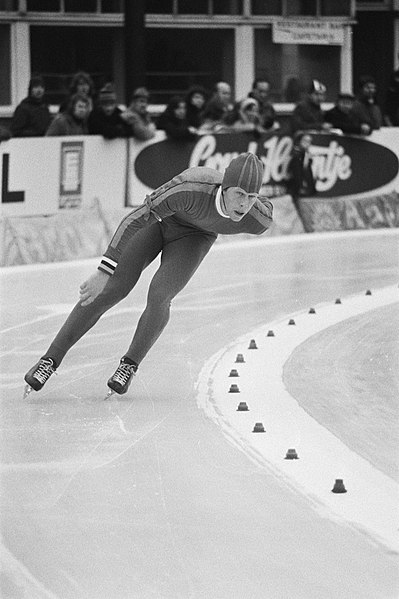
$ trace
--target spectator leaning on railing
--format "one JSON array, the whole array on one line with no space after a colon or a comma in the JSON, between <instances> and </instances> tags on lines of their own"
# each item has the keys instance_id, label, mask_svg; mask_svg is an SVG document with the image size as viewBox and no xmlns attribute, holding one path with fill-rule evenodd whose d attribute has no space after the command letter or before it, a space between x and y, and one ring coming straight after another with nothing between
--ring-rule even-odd
<instances>
[{"instance_id":1,"label":"spectator leaning on railing","mask_svg":"<svg viewBox=\"0 0 399 599\"><path fill-rule=\"evenodd\" d=\"M333 128L340 129L343 133L350 134L355 134L368 135L371 131L370 125L365 121L362 122L360 116L353 112L353 107L355 100L354 95L347 93L339 93L337 99L335 106L330 110L325 112L325 120L331 124Z\"/></svg>"},{"instance_id":2,"label":"spectator leaning on railing","mask_svg":"<svg viewBox=\"0 0 399 599\"><path fill-rule=\"evenodd\" d=\"M90 109L90 103L88 98L79 94L75 94L70 100L69 106L66 111L57 115L52 122L47 131L46 136L59 136L82 135L88 134L87 121L88 113Z\"/></svg>"},{"instance_id":3,"label":"spectator leaning on railing","mask_svg":"<svg viewBox=\"0 0 399 599\"><path fill-rule=\"evenodd\" d=\"M27 137L44 136L51 121L51 117L49 109L44 99L45 91L44 79L39 75L34 75L30 81L28 91L28 96L22 100L16 108L11 121L11 132L13 137Z\"/></svg>"},{"instance_id":4,"label":"spectator leaning on railing","mask_svg":"<svg viewBox=\"0 0 399 599\"><path fill-rule=\"evenodd\" d=\"M120 109L117 104L117 98L114 87L112 83L108 83L99 91L98 100L94 108L90 113L88 119L88 129L90 134L97 135L101 135L106 139L114 139L120 137L128 137L132 135L132 131L127 121L129 117L126 112Z\"/></svg>"},{"instance_id":5,"label":"spectator leaning on railing","mask_svg":"<svg viewBox=\"0 0 399 599\"><path fill-rule=\"evenodd\" d=\"M379 129L383 123L382 112L376 98L377 88L374 77L367 75L363 75L359 81L359 94L353 105L352 113L358 117L361 121L369 124L371 130Z\"/></svg>"},{"instance_id":6,"label":"spectator leaning on railing","mask_svg":"<svg viewBox=\"0 0 399 599\"><path fill-rule=\"evenodd\" d=\"M266 130L278 129L279 125L276 119L276 113L272 104L269 100L270 88L270 84L268 80L260 78L254 80L251 90L248 95L249 98L253 98L258 102L260 122L261 126Z\"/></svg>"},{"instance_id":7,"label":"spectator leaning on railing","mask_svg":"<svg viewBox=\"0 0 399 599\"><path fill-rule=\"evenodd\" d=\"M188 123L186 115L186 102L182 96L173 96L169 102L164 112L160 115L157 126L158 129L164 130L168 138L180 141L191 141L197 138L198 132L199 131Z\"/></svg>"},{"instance_id":8,"label":"spectator leaning on railing","mask_svg":"<svg viewBox=\"0 0 399 599\"><path fill-rule=\"evenodd\" d=\"M138 87L133 93L131 102L126 112L126 122L131 126L132 135L139 140L144 141L151 139L156 135L156 127L148 111L148 106L150 94L145 87Z\"/></svg>"},{"instance_id":9,"label":"spectator leaning on railing","mask_svg":"<svg viewBox=\"0 0 399 599\"><path fill-rule=\"evenodd\" d=\"M308 96L302 101L298 102L294 109L291 119L291 128L292 134L299 130L304 130L327 131L331 128L331 124L325 121L324 113L321 106L322 102L325 100L326 90L326 86L317 80L313 80L310 86Z\"/></svg>"},{"instance_id":10,"label":"spectator leaning on railing","mask_svg":"<svg viewBox=\"0 0 399 599\"><path fill-rule=\"evenodd\" d=\"M79 71L74 74L70 83L68 95L64 99L61 103L59 110L59 112L63 112L68 109L69 104L71 97L77 94L85 96L89 101L89 113L92 109L94 104L95 94L95 88L94 83L90 75L83 71Z\"/></svg>"},{"instance_id":11,"label":"spectator leaning on railing","mask_svg":"<svg viewBox=\"0 0 399 599\"><path fill-rule=\"evenodd\" d=\"M201 125L203 120L203 111L206 103L207 97L206 89L199 85L195 85L190 87L185 97L186 105L186 117L189 124L190 125L198 129Z\"/></svg>"}]
</instances>

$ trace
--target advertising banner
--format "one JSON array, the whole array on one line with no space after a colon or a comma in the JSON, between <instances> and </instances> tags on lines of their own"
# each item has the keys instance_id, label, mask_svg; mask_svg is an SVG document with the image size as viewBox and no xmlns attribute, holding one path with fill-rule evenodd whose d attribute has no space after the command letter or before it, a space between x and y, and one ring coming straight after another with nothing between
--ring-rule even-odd
<instances>
[{"instance_id":1,"label":"advertising banner","mask_svg":"<svg viewBox=\"0 0 399 599\"><path fill-rule=\"evenodd\" d=\"M130 171L133 177L132 188L145 194L159 186L186 168L197 166L206 166L223 172L231 160L241 152L254 152L264 163L263 193L273 198L287 194L289 187L289 164L293 143L292 138L282 133L263 134L256 139L251 133L206 135L199 137L197 141L184 143L168 140L163 137L154 139L144 147L135 143L131 153L132 165ZM368 138L352 137L336 134L312 133L312 145L310 149L313 161L312 169L316 182L317 198L330 198L352 196L367 197L399 188L399 139L398 130L386 128L384 132L378 131ZM142 198L135 197L132 203L142 203Z\"/></svg>"}]
</instances>

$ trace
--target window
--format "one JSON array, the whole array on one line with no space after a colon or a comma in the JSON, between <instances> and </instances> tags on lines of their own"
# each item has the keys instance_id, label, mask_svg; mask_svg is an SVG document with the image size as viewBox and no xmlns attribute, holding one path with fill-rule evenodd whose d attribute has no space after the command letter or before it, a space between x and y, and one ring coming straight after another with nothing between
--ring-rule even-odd
<instances>
[{"instance_id":1,"label":"window","mask_svg":"<svg viewBox=\"0 0 399 599\"><path fill-rule=\"evenodd\" d=\"M173 14L173 0L146 0L145 12L148 14Z\"/></svg>"},{"instance_id":2,"label":"window","mask_svg":"<svg viewBox=\"0 0 399 599\"><path fill-rule=\"evenodd\" d=\"M89 73L94 81L97 90L106 82L110 80L117 82L118 74L115 70L115 64L120 65L122 61L117 37L122 35L122 29L106 27L95 27L39 26L31 25L31 64L32 72L39 72L43 75L46 86L46 97L50 104L58 104L64 100L68 92L71 79L74 73L81 70Z\"/></svg>"},{"instance_id":3,"label":"window","mask_svg":"<svg viewBox=\"0 0 399 599\"><path fill-rule=\"evenodd\" d=\"M18 4L18 0L0 0L0 11L10 12L14 12L18 11L19 7Z\"/></svg>"},{"instance_id":4,"label":"window","mask_svg":"<svg viewBox=\"0 0 399 599\"><path fill-rule=\"evenodd\" d=\"M243 7L242 0L213 0L212 5L212 10L213 14L218 15L222 14L223 15L242 15Z\"/></svg>"},{"instance_id":5,"label":"window","mask_svg":"<svg viewBox=\"0 0 399 599\"><path fill-rule=\"evenodd\" d=\"M92 12L96 12L97 8L97 4L96 0L64 0L65 12L84 13Z\"/></svg>"},{"instance_id":6,"label":"window","mask_svg":"<svg viewBox=\"0 0 399 599\"><path fill-rule=\"evenodd\" d=\"M282 15L282 0L252 0L252 15Z\"/></svg>"},{"instance_id":7,"label":"window","mask_svg":"<svg viewBox=\"0 0 399 599\"><path fill-rule=\"evenodd\" d=\"M147 28L146 33L146 46L147 50L146 65L146 84L151 93L151 101L155 103L166 103L173 94L185 94L190 86L198 84L203 86L210 91L218 80L224 80L230 83L234 88L234 31L230 29L203 29ZM197 52L200 47L202 52Z\"/></svg>"},{"instance_id":8,"label":"window","mask_svg":"<svg viewBox=\"0 0 399 599\"><path fill-rule=\"evenodd\" d=\"M288 0L286 4L287 16L317 16L317 0Z\"/></svg>"},{"instance_id":9,"label":"window","mask_svg":"<svg viewBox=\"0 0 399 599\"><path fill-rule=\"evenodd\" d=\"M178 14L208 14L208 0L195 0L195 3L191 0L178 0Z\"/></svg>"},{"instance_id":10,"label":"window","mask_svg":"<svg viewBox=\"0 0 399 599\"><path fill-rule=\"evenodd\" d=\"M123 0L101 0L101 12L104 13L123 13L124 11L123 4Z\"/></svg>"},{"instance_id":11,"label":"window","mask_svg":"<svg viewBox=\"0 0 399 599\"><path fill-rule=\"evenodd\" d=\"M33 12L60 12L60 2L57 0L27 0L27 10Z\"/></svg>"},{"instance_id":12,"label":"window","mask_svg":"<svg viewBox=\"0 0 399 599\"><path fill-rule=\"evenodd\" d=\"M271 28L255 30L255 78L263 77L270 81L271 87L271 102L297 102L306 93L312 79L318 79L327 86L327 101L334 101L339 90L340 74L340 46L283 44L276 44L272 42L272 33Z\"/></svg>"},{"instance_id":13,"label":"window","mask_svg":"<svg viewBox=\"0 0 399 599\"><path fill-rule=\"evenodd\" d=\"M321 7L320 5L321 12L321 16L351 16L351 0L321 0Z\"/></svg>"}]
</instances>

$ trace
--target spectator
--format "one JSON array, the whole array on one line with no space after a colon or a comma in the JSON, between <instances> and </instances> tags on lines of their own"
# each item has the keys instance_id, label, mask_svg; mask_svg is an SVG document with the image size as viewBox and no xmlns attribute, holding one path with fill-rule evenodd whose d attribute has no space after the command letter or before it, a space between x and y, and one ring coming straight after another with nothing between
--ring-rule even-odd
<instances>
[{"instance_id":1,"label":"spectator","mask_svg":"<svg viewBox=\"0 0 399 599\"><path fill-rule=\"evenodd\" d=\"M44 136L51 121L51 117L49 109L44 99L45 89L43 78L38 75L31 77L28 90L28 96L20 102L15 111L11 123L11 132L14 137L27 137Z\"/></svg>"},{"instance_id":2,"label":"spectator","mask_svg":"<svg viewBox=\"0 0 399 599\"><path fill-rule=\"evenodd\" d=\"M73 75L69 88L69 94L60 105L59 112L63 112L67 110L69 105L69 102L72 96L79 94L85 97L89 100L89 113L93 108L94 102L95 90L93 81L91 77L87 72L79 71Z\"/></svg>"},{"instance_id":3,"label":"spectator","mask_svg":"<svg viewBox=\"0 0 399 599\"><path fill-rule=\"evenodd\" d=\"M187 120L189 124L197 129L201 126L203 118L203 113L206 102L207 97L206 90L201 86L196 85L191 87L188 91L185 99L186 101L186 114Z\"/></svg>"},{"instance_id":4,"label":"spectator","mask_svg":"<svg viewBox=\"0 0 399 599\"><path fill-rule=\"evenodd\" d=\"M388 126L399 126L399 68L392 73L392 74L390 79L385 102L385 112L384 116L385 120L385 124Z\"/></svg>"},{"instance_id":5,"label":"spectator","mask_svg":"<svg viewBox=\"0 0 399 599\"><path fill-rule=\"evenodd\" d=\"M132 133L131 128L127 122L128 117L125 112L120 109L117 104L117 97L112 83L107 83L99 92L97 104L90 113L88 119L88 130L90 134L101 135L106 139L114 139L120 137L129 137Z\"/></svg>"},{"instance_id":6,"label":"spectator","mask_svg":"<svg viewBox=\"0 0 399 599\"><path fill-rule=\"evenodd\" d=\"M253 98L258 102L260 121L260 125L266 130L278 128L279 126L276 120L276 113L272 104L269 100L270 88L270 84L268 80L259 78L254 81L252 86L252 90L249 92L248 97Z\"/></svg>"},{"instance_id":7,"label":"spectator","mask_svg":"<svg viewBox=\"0 0 399 599\"><path fill-rule=\"evenodd\" d=\"M225 109L219 102L209 102L206 106L204 110L202 119L202 123L199 129L200 134L225 132L229 130L227 123L226 125L225 119L227 116Z\"/></svg>"},{"instance_id":8,"label":"spectator","mask_svg":"<svg viewBox=\"0 0 399 599\"><path fill-rule=\"evenodd\" d=\"M168 137L175 140L188 141L193 140L197 137L198 131L195 127L189 125L186 115L186 102L182 96L173 96L169 102L165 110L159 117L157 128L164 130Z\"/></svg>"},{"instance_id":9,"label":"spectator","mask_svg":"<svg viewBox=\"0 0 399 599\"><path fill-rule=\"evenodd\" d=\"M362 122L357 115L352 112L352 110L355 99L353 95L348 93L339 93L337 99L335 106L330 110L325 113L325 118L332 126L334 128L340 129L343 133L350 134L357 134L368 135L371 131L370 125L366 122Z\"/></svg>"},{"instance_id":10,"label":"spectator","mask_svg":"<svg viewBox=\"0 0 399 599\"><path fill-rule=\"evenodd\" d=\"M83 135L88 134L87 121L90 105L90 99L80 94L76 94L70 98L69 106L66 111L57 115L54 119L47 131L46 136L60 136Z\"/></svg>"},{"instance_id":11,"label":"spectator","mask_svg":"<svg viewBox=\"0 0 399 599\"><path fill-rule=\"evenodd\" d=\"M291 118L291 128L293 134L299 130L328 131L331 127L331 125L325 121L324 114L321 105L324 100L325 100L326 88L322 83L316 80L313 80L309 89L309 93L305 99L297 103Z\"/></svg>"},{"instance_id":12,"label":"spectator","mask_svg":"<svg viewBox=\"0 0 399 599\"><path fill-rule=\"evenodd\" d=\"M230 126L232 130L242 132L252 132L259 135L267 130L262 127L259 111L259 105L256 99L252 98L245 98L245 99L237 103L232 112L226 117L225 122Z\"/></svg>"},{"instance_id":13,"label":"spectator","mask_svg":"<svg viewBox=\"0 0 399 599\"><path fill-rule=\"evenodd\" d=\"M309 150L312 142L312 137L307 131L298 131L294 137L294 142L291 157L288 168L288 171L291 176L289 187L293 200L296 206L299 197L311 196L315 194L316 190L314 178L312 170L312 158Z\"/></svg>"},{"instance_id":14,"label":"spectator","mask_svg":"<svg viewBox=\"0 0 399 599\"><path fill-rule=\"evenodd\" d=\"M213 95L210 101L215 101L219 103L224 107L226 112L230 111L233 107L231 100L232 96L231 87L229 83L222 81L218 81L215 86Z\"/></svg>"},{"instance_id":15,"label":"spectator","mask_svg":"<svg viewBox=\"0 0 399 599\"><path fill-rule=\"evenodd\" d=\"M377 89L375 79L369 75L365 75L360 78L359 85L359 92L358 97L355 101L351 112L362 122L368 123L372 131L378 129L383 125L382 112L377 102L376 95Z\"/></svg>"},{"instance_id":16,"label":"spectator","mask_svg":"<svg viewBox=\"0 0 399 599\"><path fill-rule=\"evenodd\" d=\"M131 127L132 133L133 136L142 141L152 139L156 133L156 126L152 121L148 111L149 93L145 87L138 87L133 93L131 102L126 113L126 120Z\"/></svg>"},{"instance_id":17,"label":"spectator","mask_svg":"<svg viewBox=\"0 0 399 599\"><path fill-rule=\"evenodd\" d=\"M203 117L207 121L219 121L223 122L225 117L235 108L231 102L231 86L222 80L215 85L214 91L212 96L205 105Z\"/></svg>"}]
</instances>

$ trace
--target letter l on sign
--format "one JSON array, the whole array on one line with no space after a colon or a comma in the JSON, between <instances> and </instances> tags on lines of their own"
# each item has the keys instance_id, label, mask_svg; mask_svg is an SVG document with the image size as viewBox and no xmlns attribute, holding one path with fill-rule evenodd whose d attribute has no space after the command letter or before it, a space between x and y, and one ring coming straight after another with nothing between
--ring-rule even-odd
<instances>
[{"instance_id":1,"label":"letter l on sign","mask_svg":"<svg viewBox=\"0 0 399 599\"><path fill-rule=\"evenodd\" d=\"M2 167L2 178L1 199L1 203L24 202L25 198L25 191L8 191L9 171L9 154L3 154Z\"/></svg>"}]
</instances>

